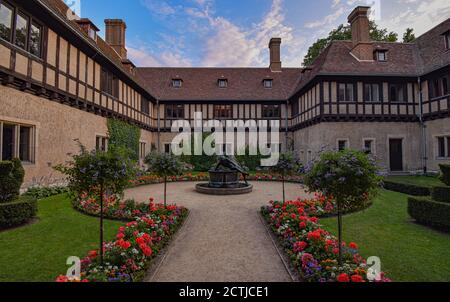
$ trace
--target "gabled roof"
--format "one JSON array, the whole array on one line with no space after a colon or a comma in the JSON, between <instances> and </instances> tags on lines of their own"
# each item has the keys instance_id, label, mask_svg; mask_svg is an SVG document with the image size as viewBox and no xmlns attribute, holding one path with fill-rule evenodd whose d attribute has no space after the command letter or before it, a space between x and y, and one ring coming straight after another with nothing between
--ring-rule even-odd
<instances>
[{"instance_id":1,"label":"gabled roof","mask_svg":"<svg viewBox=\"0 0 450 302\"><path fill-rule=\"evenodd\" d=\"M137 74L145 84L145 86L158 100L167 101L257 101L280 101L288 99L296 85L298 80L301 76L302 69L298 68L283 68L282 72L273 72L268 68L137 68ZM183 79L182 88L176 88L172 87L172 79ZM273 88L268 89L263 86L263 79L273 79ZM218 85L218 79L226 78L228 82L228 88L220 88Z\"/></svg>"},{"instance_id":2,"label":"gabled roof","mask_svg":"<svg viewBox=\"0 0 450 302\"><path fill-rule=\"evenodd\" d=\"M445 51L443 34L450 31L450 19L448 19L421 36L413 43L406 43L372 42L374 51L379 50L387 51L388 60L385 62L371 61L370 62L358 60L351 52L353 45L351 41L332 41L322 53L315 60L298 84L291 97L296 94L314 78L321 75L350 76L376 76L417 77L450 64L450 51Z\"/></svg>"}]
</instances>

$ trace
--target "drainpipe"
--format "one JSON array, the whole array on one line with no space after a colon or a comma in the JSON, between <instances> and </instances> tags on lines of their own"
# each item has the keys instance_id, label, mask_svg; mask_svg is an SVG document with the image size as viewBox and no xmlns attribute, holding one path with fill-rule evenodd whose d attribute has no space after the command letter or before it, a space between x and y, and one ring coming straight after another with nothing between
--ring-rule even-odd
<instances>
[{"instance_id":1,"label":"drainpipe","mask_svg":"<svg viewBox=\"0 0 450 302\"><path fill-rule=\"evenodd\" d=\"M421 134L422 154L422 160L423 172L426 176L427 172L427 145L426 130L426 126L423 117L423 97L422 82L421 77L418 77L419 93L419 109L420 107L419 116L419 120L421 127Z\"/></svg>"}]
</instances>

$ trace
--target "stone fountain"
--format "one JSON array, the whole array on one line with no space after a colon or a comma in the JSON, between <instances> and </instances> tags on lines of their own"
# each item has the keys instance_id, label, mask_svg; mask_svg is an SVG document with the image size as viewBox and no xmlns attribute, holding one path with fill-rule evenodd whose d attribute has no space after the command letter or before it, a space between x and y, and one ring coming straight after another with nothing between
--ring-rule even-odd
<instances>
[{"instance_id":1,"label":"stone fountain","mask_svg":"<svg viewBox=\"0 0 450 302\"><path fill-rule=\"evenodd\" d=\"M234 157L228 156L221 156L218 163L215 168L209 171L210 180L209 183L196 184L196 191L200 193L212 195L233 195L246 194L252 192L253 186L247 182L246 178L248 174L242 166L238 163ZM240 174L242 174L245 182L240 182Z\"/></svg>"}]
</instances>

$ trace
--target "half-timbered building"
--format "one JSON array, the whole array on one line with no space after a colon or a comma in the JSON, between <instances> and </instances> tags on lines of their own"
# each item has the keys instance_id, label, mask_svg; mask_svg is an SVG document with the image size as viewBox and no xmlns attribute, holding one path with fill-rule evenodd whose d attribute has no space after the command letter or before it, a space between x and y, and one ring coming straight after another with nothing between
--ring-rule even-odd
<instances>
[{"instance_id":1,"label":"half-timbered building","mask_svg":"<svg viewBox=\"0 0 450 302\"><path fill-rule=\"evenodd\" d=\"M388 43L370 41L368 7L357 7L349 16L353 41L332 41L310 67L286 68L281 65L281 38L272 38L269 43L270 59L268 68L167 68L137 67L127 58L125 22L119 19L105 19L105 40L100 37L98 27L88 19L75 16L61 0L0 0L0 94L0 161L20 157L26 169L26 185L57 182L60 178L51 167L67 160L71 154L78 153L76 139L89 148L107 149L108 141L107 118L117 118L141 128L141 159L153 148L168 152L174 133L170 132L173 120L194 120L194 112L201 112L204 119L230 120L280 120L282 149L295 151L304 163L311 161L324 149L360 149L374 154L387 172L405 172L438 169L438 164L450 161L450 18L410 43Z\"/></svg>"}]
</instances>

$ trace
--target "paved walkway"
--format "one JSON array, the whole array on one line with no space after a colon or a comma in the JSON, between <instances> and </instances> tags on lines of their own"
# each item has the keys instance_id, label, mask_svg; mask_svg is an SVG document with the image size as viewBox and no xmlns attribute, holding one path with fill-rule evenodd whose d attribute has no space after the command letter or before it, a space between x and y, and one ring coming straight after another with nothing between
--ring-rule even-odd
<instances>
[{"instance_id":1,"label":"paved walkway","mask_svg":"<svg viewBox=\"0 0 450 302\"><path fill-rule=\"evenodd\" d=\"M199 194L194 191L195 183L191 182L168 183L168 200L173 201L190 209L191 213L186 223L170 246L163 263L153 276L149 276L150 281L163 282L283 282L291 280L258 215L258 210L271 200L281 199L281 183L273 182L254 182L254 192L246 195L230 196L211 196ZM125 198L133 198L137 201L146 201L150 197L154 197L158 202L162 200L163 185L150 185L131 189L126 191ZM307 195L298 184L286 184L287 198L291 199Z\"/></svg>"}]
</instances>

